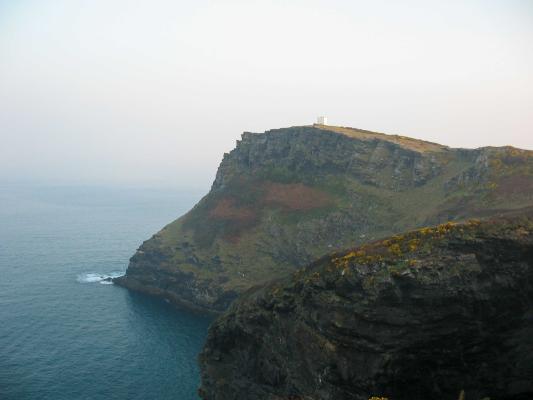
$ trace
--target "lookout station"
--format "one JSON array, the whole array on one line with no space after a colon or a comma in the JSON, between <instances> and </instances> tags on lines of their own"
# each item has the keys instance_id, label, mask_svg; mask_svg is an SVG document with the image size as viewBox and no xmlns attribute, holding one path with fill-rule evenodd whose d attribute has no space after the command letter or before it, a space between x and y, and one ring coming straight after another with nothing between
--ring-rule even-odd
<instances>
[{"instance_id":1,"label":"lookout station","mask_svg":"<svg viewBox=\"0 0 533 400\"><path fill-rule=\"evenodd\" d=\"M317 119L317 124L320 125L327 125L327 117L325 116L319 116Z\"/></svg>"}]
</instances>

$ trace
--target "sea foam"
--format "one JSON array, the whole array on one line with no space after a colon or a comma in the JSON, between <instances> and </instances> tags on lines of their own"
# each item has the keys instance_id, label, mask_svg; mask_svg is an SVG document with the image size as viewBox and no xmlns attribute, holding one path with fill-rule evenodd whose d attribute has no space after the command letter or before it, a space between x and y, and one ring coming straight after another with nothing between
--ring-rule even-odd
<instances>
[{"instance_id":1,"label":"sea foam","mask_svg":"<svg viewBox=\"0 0 533 400\"><path fill-rule=\"evenodd\" d=\"M77 281L80 283L94 283L107 284L109 285L114 283L109 280L111 278L116 278L123 275L123 272L114 271L108 274L96 273L87 273L81 274L77 276Z\"/></svg>"}]
</instances>

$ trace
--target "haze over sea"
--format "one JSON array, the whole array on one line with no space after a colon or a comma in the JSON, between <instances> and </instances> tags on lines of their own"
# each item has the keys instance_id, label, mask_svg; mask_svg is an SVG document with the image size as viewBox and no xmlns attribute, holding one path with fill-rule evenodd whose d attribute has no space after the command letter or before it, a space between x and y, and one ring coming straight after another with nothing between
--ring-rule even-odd
<instances>
[{"instance_id":1,"label":"haze over sea","mask_svg":"<svg viewBox=\"0 0 533 400\"><path fill-rule=\"evenodd\" d=\"M164 302L131 292L101 280L106 277L124 274L129 258L140 244L163 226L182 214L199 199L200 194L183 191L13 185L1 185L0 190L0 400L57 399L197 399L196 391L199 383L197 356L206 335L210 318L177 311Z\"/></svg>"}]
</instances>

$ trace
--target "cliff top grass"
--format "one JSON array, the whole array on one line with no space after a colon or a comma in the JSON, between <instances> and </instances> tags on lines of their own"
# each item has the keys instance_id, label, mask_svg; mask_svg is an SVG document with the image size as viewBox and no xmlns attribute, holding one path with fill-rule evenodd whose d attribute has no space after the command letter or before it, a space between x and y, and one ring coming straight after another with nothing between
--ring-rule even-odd
<instances>
[{"instance_id":1,"label":"cliff top grass","mask_svg":"<svg viewBox=\"0 0 533 400\"><path fill-rule=\"evenodd\" d=\"M313 127L323 130L338 133L353 138L364 140L372 140L376 139L388 141L401 146L407 149L423 153L428 152L443 152L449 150L449 147L435 143L421 140L399 135L392 135L376 132L354 128L337 126L324 125L314 124Z\"/></svg>"}]
</instances>

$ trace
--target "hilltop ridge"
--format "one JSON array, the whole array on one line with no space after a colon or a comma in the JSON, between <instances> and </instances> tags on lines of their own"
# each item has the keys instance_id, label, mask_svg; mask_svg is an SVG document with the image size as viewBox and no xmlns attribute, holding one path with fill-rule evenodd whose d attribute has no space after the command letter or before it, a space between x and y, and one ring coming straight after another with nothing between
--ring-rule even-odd
<instances>
[{"instance_id":1,"label":"hilltop ridge","mask_svg":"<svg viewBox=\"0 0 533 400\"><path fill-rule=\"evenodd\" d=\"M312 127L323 130L339 133L353 138L370 140L379 139L388 141L407 148L411 150L424 152L425 151L445 151L450 149L450 147L436 143L395 134L388 134L356 128L327 125L313 124Z\"/></svg>"}]
</instances>

